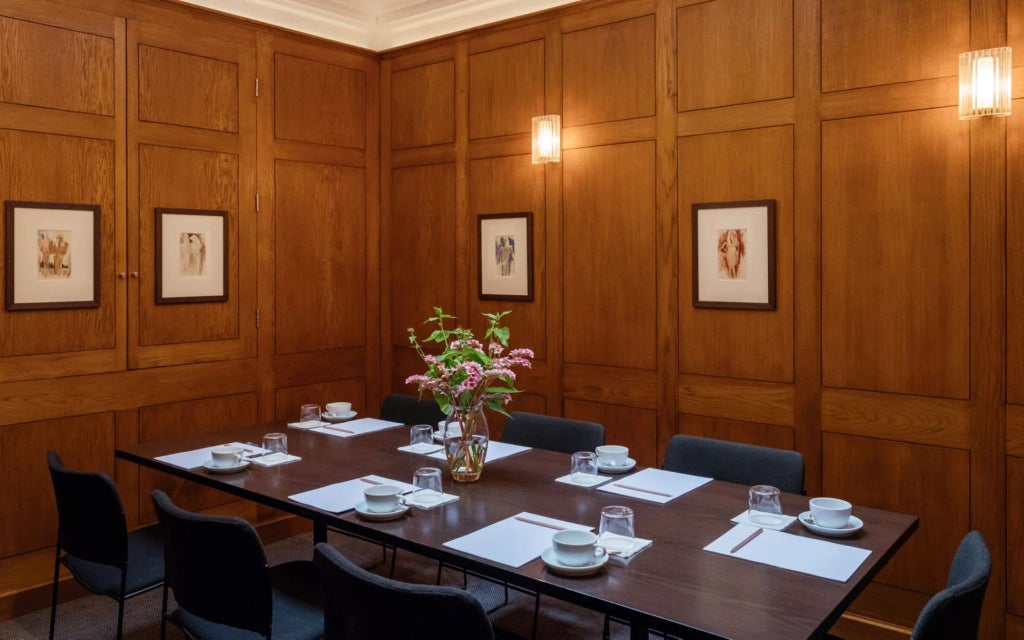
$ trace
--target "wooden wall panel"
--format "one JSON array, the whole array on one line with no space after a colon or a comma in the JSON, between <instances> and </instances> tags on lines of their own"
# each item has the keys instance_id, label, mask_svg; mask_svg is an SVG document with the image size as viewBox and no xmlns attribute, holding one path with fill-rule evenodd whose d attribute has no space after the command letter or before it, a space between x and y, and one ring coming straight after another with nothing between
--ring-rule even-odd
<instances>
[{"instance_id":1,"label":"wooden wall panel","mask_svg":"<svg viewBox=\"0 0 1024 640\"><path fill-rule=\"evenodd\" d=\"M1019 118L1006 118L1006 127L1006 259L1008 274L1016 272L1015 266L1024 263L1024 126ZM1007 402L1024 404L1024 277L1007 277L1006 281L1007 373ZM1013 100L1012 107L1019 114L1024 107L1024 100ZM1024 17L1024 3L1016 3L1019 7L1021 17Z\"/></svg>"},{"instance_id":2,"label":"wooden wall panel","mask_svg":"<svg viewBox=\"0 0 1024 640\"><path fill-rule=\"evenodd\" d=\"M275 255L276 275L276 307L279 311L276 327L276 354L282 354L365 345L366 335L365 320L367 309L365 169L278 160L275 174L276 212Z\"/></svg>"},{"instance_id":3,"label":"wooden wall panel","mask_svg":"<svg viewBox=\"0 0 1024 640\"><path fill-rule=\"evenodd\" d=\"M311 403L318 403L323 409L328 402L351 401L353 410L358 412L361 417L379 417L379 407L366 397L366 381L360 378L352 378L277 389L275 393L276 421L294 421L298 419L301 405Z\"/></svg>"},{"instance_id":4,"label":"wooden wall panel","mask_svg":"<svg viewBox=\"0 0 1024 640\"><path fill-rule=\"evenodd\" d=\"M454 112L455 90L455 66L453 61L445 61L395 72L391 78L391 149L400 149L454 142L455 136Z\"/></svg>"},{"instance_id":5,"label":"wooden wall panel","mask_svg":"<svg viewBox=\"0 0 1024 640\"><path fill-rule=\"evenodd\" d=\"M408 327L414 327L420 335L424 334L423 321L432 314L433 307L439 306L451 314L455 309L454 271L455 259L455 168L453 163L396 169L392 173L391 214L391 228L388 251L391 258L391 286L392 320L389 339L391 345L408 347Z\"/></svg>"},{"instance_id":6,"label":"wooden wall panel","mask_svg":"<svg viewBox=\"0 0 1024 640\"><path fill-rule=\"evenodd\" d=\"M825 389L822 394L821 407L821 431L867 436L970 450L970 406L966 401L917 396L838 389Z\"/></svg>"},{"instance_id":7,"label":"wooden wall panel","mask_svg":"<svg viewBox=\"0 0 1024 640\"><path fill-rule=\"evenodd\" d=\"M114 348L116 340L114 255L115 249L115 222L119 214L115 207L115 142L105 140L0 129L0 201L17 200L100 205L100 270L97 275L100 283L100 304L99 308L10 312L0 310L0 357L81 352ZM5 244L5 230L0 228L0 248ZM12 372L4 378L16 380L16 372Z\"/></svg>"},{"instance_id":8,"label":"wooden wall panel","mask_svg":"<svg viewBox=\"0 0 1024 640\"><path fill-rule=\"evenodd\" d=\"M966 481L970 472L970 454L965 451L869 438L823 434L823 494L846 498L855 504L915 514L919 517L919 528L878 577L879 582L927 593L935 593L945 586L950 561L963 537L970 529L970 487Z\"/></svg>"},{"instance_id":9,"label":"wooden wall panel","mask_svg":"<svg viewBox=\"0 0 1024 640\"><path fill-rule=\"evenodd\" d=\"M679 141L679 368L680 372L783 382L793 382L793 132L790 126L683 137ZM692 304L692 203L750 200L773 198L776 202L776 311L770 312L694 308ZM751 345L757 345L758 358L747 357Z\"/></svg>"},{"instance_id":10,"label":"wooden wall panel","mask_svg":"<svg viewBox=\"0 0 1024 640\"><path fill-rule=\"evenodd\" d=\"M544 41L538 40L469 56L469 137L473 139L531 132L533 117L544 115Z\"/></svg>"},{"instance_id":11,"label":"wooden wall panel","mask_svg":"<svg viewBox=\"0 0 1024 640\"><path fill-rule=\"evenodd\" d=\"M234 339L239 337L239 242L239 159L237 155L143 144L139 151L140 271L142 275L138 333L140 346ZM156 207L220 210L228 211L226 234L228 249L225 265L228 275L228 301L221 303L207 303L155 305L155 211Z\"/></svg>"},{"instance_id":12,"label":"wooden wall panel","mask_svg":"<svg viewBox=\"0 0 1024 640\"><path fill-rule=\"evenodd\" d=\"M655 146L652 141L602 147L566 150L563 156L563 225L565 361L569 362L652 369L656 368L655 323L657 302L655 296L655 237L654 170Z\"/></svg>"},{"instance_id":13,"label":"wooden wall panel","mask_svg":"<svg viewBox=\"0 0 1024 640\"><path fill-rule=\"evenodd\" d=\"M274 57L274 132L277 139L290 140L358 149L366 148L366 74L363 70L277 53Z\"/></svg>"},{"instance_id":14,"label":"wooden wall panel","mask_svg":"<svg viewBox=\"0 0 1024 640\"><path fill-rule=\"evenodd\" d=\"M470 256L471 273L476 274L479 268L478 214L533 211L533 242L534 302L479 300L477 283L471 287L469 324L479 336L486 330L487 320L479 314L512 310L505 323L511 330L513 346L525 346L534 350L536 358L543 360L546 356L545 305L545 254L547 221L543 208L544 188L542 167L532 165L528 155L473 160L469 164L469 199L470 227L467 231L472 245Z\"/></svg>"},{"instance_id":15,"label":"wooden wall panel","mask_svg":"<svg viewBox=\"0 0 1024 640\"><path fill-rule=\"evenodd\" d=\"M4 102L107 116L113 116L115 111L115 43L112 37L0 16L0 102Z\"/></svg>"},{"instance_id":16,"label":"wooden wall panel","mask_svg":"<svg viewBox=\"0 0 1024 640\"><path fill-rule=\"evenodd\" d=\"M0 559L54 545L57 529L57 511L45 455L47 450L56 450L68 468L103 472L113 477L114 412L95 414L19 424L0 428L0 452L4 453L4 464L0 466L0 490L5 498L0 503Z\"/></svg>"},{"instance_id":17,"label":"wooden wall panel","mask_svg":"<svg viewBox=\"0 0 1024 640\"><path fill-rule=\"evenodd\" d=\"M794 431L792 427L788 427L694 415L680 414L678 418L679 422L679 433L690 435L744 443L780 449L794 449Z\"/></svg>"},{"instance_id":18,"label":"wooden wall panel","mask_svg":"<svg viewBox=\"0 0 1024 640\"><path fill-rule=\"evenodd\" d=\"M574 126L655 115L655 20L653 14L565 34L562 40L562 126Z\"/></svg>"},{"instance_id":19,"label":"wooden wall panel","mask_svg":"<svg viewBox=\"0 0 1024 640\"><path fill-rule=\"evenodd\" d=\"M1018 569L1024 565L1024 542L1020 535L1010 534L1007 538L1006 574L1007 578L1007 612L1024 616L1024 576ZM1024 458L1010 456L1007 460L1007 532L1024 532Z\"/></svg>"},{"instance_id":20,"label":"wooden wall panel","mask_svg":"<svg viewBox=\"0 0 1024 640\"><path fill-rule=\"evenodd\" d=\"M937 109L824 122L822 126L823 381L830 386L959 398L969 397L969 183L968 126L957 120L955 109Z\"/></svg>"},{"instance_id":21,"label":"wooden wall panel","mask_svg":"<svg viewBox=\"0 0 1024 640\"><path fill-rule=\"evenodd\" d=\"M660 460L660 454L656 449L657 416L655 411L586 401L566 399L563 403L564 415L569 418L596 422L605 426L606 432L606 443L623 445L629 447L629 456L643 466L656 466Z\"/></svg>"},{"instance_id":22,"label":"wooden wall panel","mask_svg":"<svg viewBox=\"0 0 1024 640\"><path fill-rule=\"evenodd\" d=\"M959 53L971 50L970 35L970 0L824 0L821 7L821 78L823 92L956 75Z\"/></svg>"},{"instance_id":23,"label":"wooden wall panel","mask_svg":"<svg viewBox=\"0 0 1024 640\"><path fill-rule=\"evenodd\" d=\"M221 397L187 401L168 404L146 406L139 409L139 443L167 440L177 440L220 431L229 428L257 423L256 393L245 393ZM140 469L139 484L139 510L141 522L148 523L156 520L150 497L153 489L160 489L167 493L177 505L189 510L199 510L233 501L232 497L223 492L185 481L173 476L148 469Z\"/></svg>"},{"instance_id":24,"label":"wooden wall panel","mask_svg":"<svg viewBox=\"0 0 1024 640\"><path fill-rule=\"evenodd\" d=\"M716 0L679 8L677 12L678 32L678 110L682 111L790 97L793 93L793 0Z\"/></svg>"},{"instance_id":25,"label":"wooden wall panel","mask_svg":"<svg viewBox=\"0 0 1024 640\"><path fill-rule=\"evenodd\" d=\"M139 75L138 98L138 120L236 133L239 129L239 100L238 65L230 62L158 47L140 44L138 52Z\"/></svg>"}]
</instances>

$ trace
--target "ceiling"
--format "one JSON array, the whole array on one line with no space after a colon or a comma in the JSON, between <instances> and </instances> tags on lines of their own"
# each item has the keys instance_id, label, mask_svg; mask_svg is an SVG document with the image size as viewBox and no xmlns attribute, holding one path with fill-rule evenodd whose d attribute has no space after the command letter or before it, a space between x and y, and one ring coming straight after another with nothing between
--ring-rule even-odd
<instances>
[{"instance_id":1,"label":"ceiling","mask_svg":"<svg viewBox=\"0 0 1024 640\"><path fill-rule=\"evenodd\" d=\"M344 43L373 50L380 51L571 3L577 0L184 0L192 4Z\"/></svg>"}]
</instances>

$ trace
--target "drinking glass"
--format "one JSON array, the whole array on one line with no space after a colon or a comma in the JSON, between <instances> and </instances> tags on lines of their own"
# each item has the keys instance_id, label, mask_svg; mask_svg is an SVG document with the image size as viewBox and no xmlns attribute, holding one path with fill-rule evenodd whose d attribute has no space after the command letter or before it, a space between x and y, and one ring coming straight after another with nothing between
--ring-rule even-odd
<instances>
[{"instance_id":1,"label":"drinking glass","mask_svg":"<svg viewBox=\"0 0 1024 640\"><path fill-rule=\"evenodd\" d=\"M302 404L300 411L300 415L299 422L314 421L320 421L321 416L320 407L318 404Z\"/></svg>"},{"instance_id":2,"label":"drinking glass","mask_svg":"<svg viewBox=\"0 0 1024 640\"><path fill-rule=\"evenodd\" d=\"M598 471L596 453L586 451L584 452L576 452L571 455L571 463L570 478L573 482L577 482L583 484L587 484L596 478Z\"/></svg>"},{"instance_id":3,"label":"drinking glass","mask_svg":"<svg viewBox=\"0 0 1024 640\"><path fill-rule=\"evenodd\" d=\"M779 489L769 485L756 485L751 487L749 491L748 516L752 523L767 526L777 526L783 522Z\"/></svg>"},{"instance_id":4,"label":"drinking glass","mask_svg":"<svg viewBox=\"0 0 1024 640\"><path fill-rule=\"evenodd\" d=\"M599 527L599 543L610 553L623 553L632 549L635 544L634 511L630 508L623 506L609 506L602 508Z\"/></svg>"},{"instance_id":5,"label":"drinking glass","mask_svg":"<svg viewBox=\"0 0 1024 640\"><path fill-rule=\"evenodd\" d=\"M441 469L433 467L418 468L414 473L413 484L417 490L410 496L413 502L424 504L433 504L439 502L443 496Z\"/></svg>"},{"instance_id":6,"label":"drinking glass","mask_svg":"<svg viewBox=\"0 0 1024 640\"><path fill-rule=\"evenodd\" d=\"M432 446L433 442L433 429L431 425L427 424L419 424L411 427L410 434L410 445L416 450L423 450Z\"/></svg>"},{"instance_id":7,"label":"drinking glass","mask_svg":"<svg viewBox=\"0 0 1024 640\"><path fill-rule=\"evenodd\" d=\"M263 448L270 454L277 453L288 454L287 441L287 437L285 433L267 433L263 438Z\"/></svg>"}]
</instances>

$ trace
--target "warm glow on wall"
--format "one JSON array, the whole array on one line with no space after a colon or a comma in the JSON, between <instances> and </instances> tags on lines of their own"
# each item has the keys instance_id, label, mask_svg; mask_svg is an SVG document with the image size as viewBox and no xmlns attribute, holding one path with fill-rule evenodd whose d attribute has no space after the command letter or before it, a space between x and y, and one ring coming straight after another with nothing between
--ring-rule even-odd
<instances>
[{"instance_id":1,"label":"warm glow on wall","mask_svg":"<svg viewBox=\"0 0 1024 640\"><path fill-rule=\"evenodd\" d=\"M959 119L968 119L986 116L1009 116L1011 109L1011 47L1003 47L962 53L959 57Z\"/></svg>"},{"instance_id":2,"label":"warm glow on wall","mask_svg":"<svg viewBox=\"0 0 1024 640\"><path fill-rule=\"evenodd\" d=\"M555 162L560 162L561 151L560 132L560 115L546 115L532 118L532 164L541 164Z\"/></svg>"}]
</instances>

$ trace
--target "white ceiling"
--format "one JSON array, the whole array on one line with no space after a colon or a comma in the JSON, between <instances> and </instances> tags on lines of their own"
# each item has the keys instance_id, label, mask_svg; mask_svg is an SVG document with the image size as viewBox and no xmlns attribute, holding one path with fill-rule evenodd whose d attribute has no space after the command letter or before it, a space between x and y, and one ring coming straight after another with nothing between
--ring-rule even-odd
<instances>
[{"instance_id":1,"label":"white ceiling","mask_svg":"<svg viewBox=\"0 0 1024 640\"><path fill-rule=\"evenodd\" d=\"M184 0L192 4L348 44L379 51L571 3L577 0Z\"/></svg>"}]
</instances>

